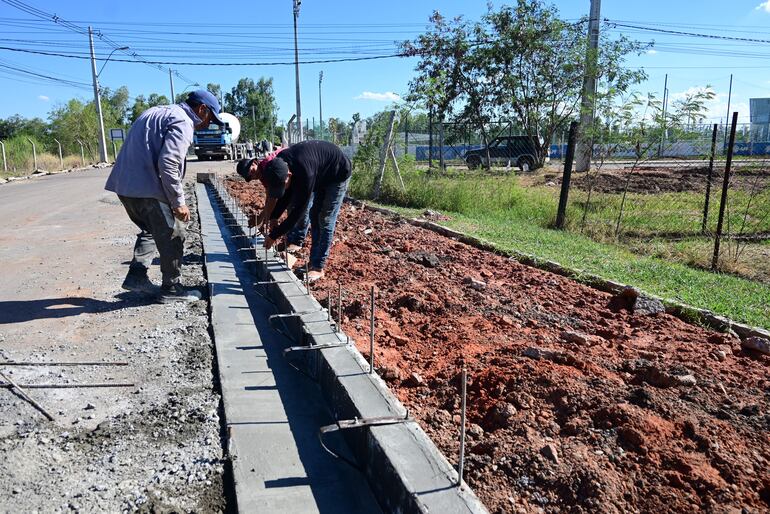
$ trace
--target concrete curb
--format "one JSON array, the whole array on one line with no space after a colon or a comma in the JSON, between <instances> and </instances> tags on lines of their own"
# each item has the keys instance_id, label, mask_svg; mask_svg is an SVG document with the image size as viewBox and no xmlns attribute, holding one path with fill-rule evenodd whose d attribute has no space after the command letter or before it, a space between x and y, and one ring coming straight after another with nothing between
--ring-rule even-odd
<instances>
[{"instance_id":1,"label":"concrete curb","mask_svg":"<svg viewBox=\"0 0 770 514\"><path fill-rule=\"evenodd\" d=\"M91 165L86 167L74 168L63 170L45 171L47 170L39 170L32 174L20 176L12 176L4 178L0 178L0 185L10 183L26 180L30 180L42 177L61 174L98 169L104 169L114 165L114 163L107 163L106 166Z\"/></svg>"},{"instance_id":2,"label":"concrete curb","mask_svg":"<svg viewBox=\"0 0 770 514\"><path fill-rule=\"evenodd\" d=\"M381 507L385 512L418 513L487 513L486 509L467 485L457 486L458 473L418 424L408 416L408 412L376 373L368 374L368 364L353 344L345 344L349 339L344 333L336 331L328 321L326 312L312 295L296 293L305 287L284 264L276 260L272 253L252 249L241 252L242 256L253 262L257 280L279 282L267 286L267 291L281 313L308 313L283 319L286 333L293 338L296 346L309 347L325 344L338 344L332 348L297 352L296 364L317 380L323 397L337 420L359 420L383 417L401 420L391 424L370 426L340 431ZM226 197L223 207L230 213L230 227L241 249L261 247L262 237L248 238L247 217ZM199 179L209 183L215 177L199 175ZM208 185L216 191L216 185Z\"/></svg>"},{"instance_id":3,"label":"concrete curb","mask_svg":"<svg viewBox=\"0 0 770 514\"><path fill-rule=\"evenodd\" d=\"M612 294L617 294L629 286L589 273L565 267L556 262L539 258L533 255L515 251L505 251L497 248L494 244L423 219L405 217L394 211L384 208L369 205L362 201L348 197L346 201L367 210L402 219L415 226L427 229L479 249L492 252L505 257L510 257L523 264L569 278L598 290ZM722 332L734 331L740 338L759 337L770 339L770 331L760 327L754 327L737 322L708 310L695 307L670 299L644 293L648 297L660 300L666 307L666 312L679 318L686 322L703 324L715 330Z\"/></svg>"}]
</instances>

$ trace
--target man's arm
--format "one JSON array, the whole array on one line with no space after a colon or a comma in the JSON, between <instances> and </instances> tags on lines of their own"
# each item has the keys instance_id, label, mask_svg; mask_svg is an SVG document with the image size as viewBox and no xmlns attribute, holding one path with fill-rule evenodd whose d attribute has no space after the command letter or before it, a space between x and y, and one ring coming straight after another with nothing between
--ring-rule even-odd
<instances>
[{"instance_id":1,"label":"man's arm","mask_svg":"<svg viewBox=\"0 0 770 514\"><path fill-rule=\"evenodd\" d=\"M304 211L308 204L313 190L308 185L299 189L293 193L297 195L297 202L283 222L270 231L269 237L274 240L277 240L284 235L295 226L299 219L304 213ZM274 215L273 219L277 219Z\"/></svg>"},{"instance_id":2,"label":"man's arm","mask_svg":"<svg viewBox=\"0 0 770 514\"><path fill-rule=\"evenodd\" d=\"M186 210L184 194L182 184L182 171L186 155L192 139L192 131L190 125L180 120L170 122L164 138L164 143L159 153L157 164L158 174L166 197L171 208L175 210Z\"/></svg>"}]
</instances>

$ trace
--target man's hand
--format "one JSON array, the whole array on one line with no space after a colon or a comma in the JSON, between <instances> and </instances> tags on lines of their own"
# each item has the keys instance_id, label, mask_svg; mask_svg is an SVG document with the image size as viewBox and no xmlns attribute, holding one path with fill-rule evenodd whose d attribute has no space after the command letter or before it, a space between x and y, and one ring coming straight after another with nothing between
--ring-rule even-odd
<instances>
[{"instance_id":1,"label":"man's hand","mask_svg":"<svg viewBox=\"0 0 770 514\"><path fill-rule=\"evenodd\" d=\"M186 223L190 221L190 214L189 209L185 204L180 206L172 209L174 216L179 220Z\"/></svg>"},{"instance_id":2,"label":"man's hand","mask_svg":"<svg viewBox=\"0 0 770 514\"><path fill-rule=\"evenodd\" d=\"M265 249L269 249L275 244L275 240L274 240L268 236L265 236L264 243L264 247Z\"/></svg>"}]
</instances>

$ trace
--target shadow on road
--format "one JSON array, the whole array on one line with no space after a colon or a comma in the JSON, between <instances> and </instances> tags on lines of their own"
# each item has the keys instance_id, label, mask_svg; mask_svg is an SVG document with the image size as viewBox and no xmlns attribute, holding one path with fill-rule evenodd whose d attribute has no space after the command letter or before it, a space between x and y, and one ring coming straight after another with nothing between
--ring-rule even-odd
<instances>
[{"instance_id":1,"label":"shadow on road","mask_svg":"<svg viewBox=\"0 0 770 514\"><path fill-rule=\"evenodd\" d=\"M80 315L113 311L128 308L139 307L155 303L155 297L128 292L115 295L115 301L106 301L83 297L76 297L54 298L35 300L7 301L0 301L0 324L6 324L17 323L40 319L53 319Z\"/></svg>"}]
</instances>

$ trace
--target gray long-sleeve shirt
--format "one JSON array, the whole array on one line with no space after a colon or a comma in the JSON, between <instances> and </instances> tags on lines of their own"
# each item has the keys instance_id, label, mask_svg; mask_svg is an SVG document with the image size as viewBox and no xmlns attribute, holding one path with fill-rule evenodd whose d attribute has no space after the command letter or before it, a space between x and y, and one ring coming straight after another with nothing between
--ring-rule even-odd
<instances>
[{"instance_id":1,"label":"gray long-sleeve shirt","mask_svg":"<svg viewBox=\"0 0 770 514\"><path fill-rule=\"evenodd\" d=\"M193 140L194 125L202 122L185 102L174 105L156 106L145 111L135 120L130 129L106 184L105 189L126 197L141 198L153 198L168 204L173 208L186 204L182 184L186 169L186 154Z\"/></svg>"}]
</instances>

